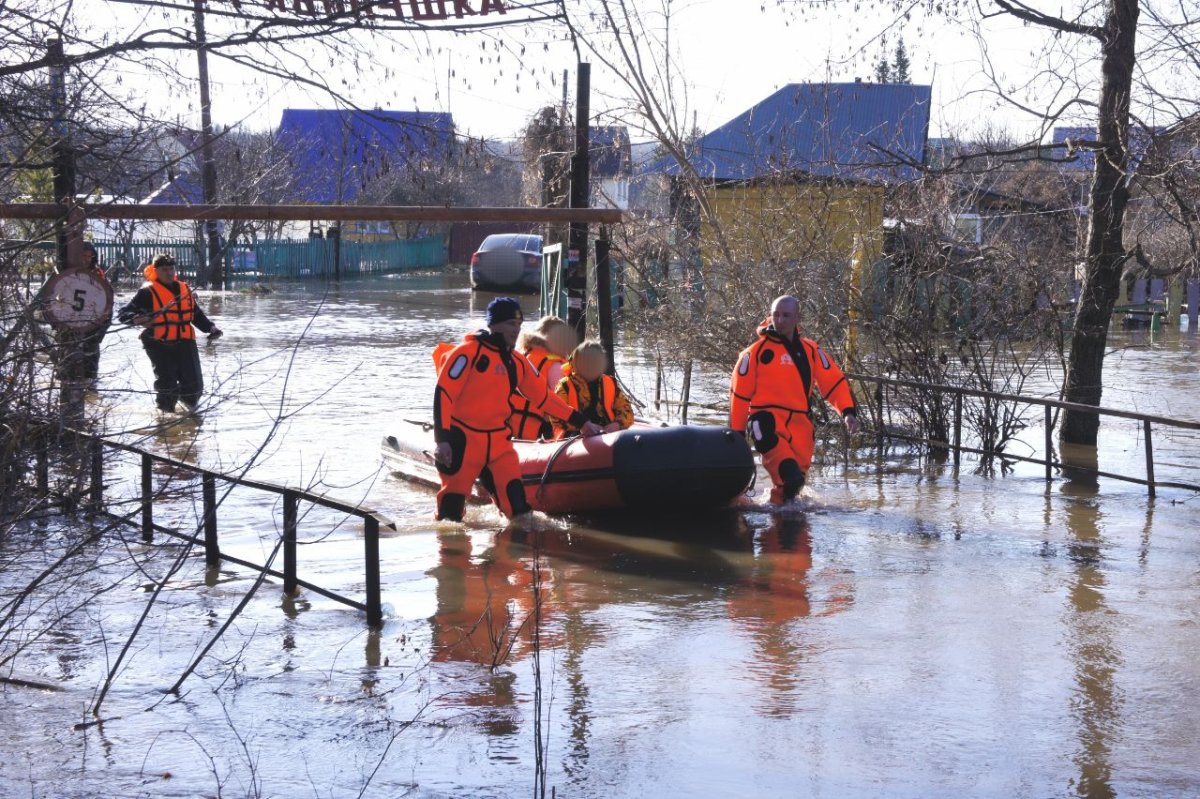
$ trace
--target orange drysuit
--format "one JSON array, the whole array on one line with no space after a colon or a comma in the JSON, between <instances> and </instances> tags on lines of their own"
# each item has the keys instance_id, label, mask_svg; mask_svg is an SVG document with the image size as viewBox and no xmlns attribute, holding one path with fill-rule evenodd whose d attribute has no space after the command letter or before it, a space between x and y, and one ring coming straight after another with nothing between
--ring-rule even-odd
<instances>
[{"instance_id":1,"label":"orange drysuit","mask_svg":"<svg viewBox=\"0 0 1200 799\"><path fill-rule=\"evenodd\" d=\"M434 402L435 440L451 444L452 461L449 466L437 464L442 486L437 499L437 519L462 520L466 499L476 478L480 478L506 516L511 517L529 510L517 457L512 445L508 424L511 414L510 395L517 392L530 402L533 411L584 424L584 418L551 392L524 355L509 349L501 337L486 330L465 336L464 342L446 353L441 362Z\"/></svg>"},{"instance_id":2,"label":"orange drysuit","mask_svg":"<svg viewBox=\"0 0 1200 799\"><path fill-rule=\"evenodd\" d=\"M758 340L742 352L732 373L730 426L735 430L748 430L773 483L771 501L778 504L794 498L802 488L813 457L813 429L810 417L810 394L815 384L822 397L844 416L857 413L852 393L843 373L815 341L799 337L798 330L790 340L775 330L769 319L758 329Z\"/></svg>"},{"instance_id":3,"label":"orange drysuit","mask_svg":"<svg viewBox=\"0 0 1200 799\"><path fill-rule=\"evenodd\" d=\"M544 414L535 412L530 401L515 392L511 398L513 413L510 420L510 428L515 439L534 440L541 438L551 438L553 431ZM552 382L552 372L562 372L552 368L556 364L563 364L567 360L542 347L534 346L525 354L527 359L534 367L549 390L554 391L556 381Z\"/></svg>"}]
</instances>

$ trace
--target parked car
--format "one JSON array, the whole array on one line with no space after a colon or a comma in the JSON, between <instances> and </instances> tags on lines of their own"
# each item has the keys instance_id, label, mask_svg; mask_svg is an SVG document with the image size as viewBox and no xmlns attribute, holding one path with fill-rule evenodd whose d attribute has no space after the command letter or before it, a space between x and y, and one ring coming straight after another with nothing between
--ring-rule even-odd
<instances>
[{"instance_id":1,"label":"parked car","mask_svg":"<svg viewBox=\"0 0 1200 799\"><path fill-rule=\"evenodd\" d=\"M471 259L471 284L474 289L489 291L513 291L530 293L539 291L542 260L542 236L527 234L494 234L486 237Z\"/></svg>"}]
</instances>

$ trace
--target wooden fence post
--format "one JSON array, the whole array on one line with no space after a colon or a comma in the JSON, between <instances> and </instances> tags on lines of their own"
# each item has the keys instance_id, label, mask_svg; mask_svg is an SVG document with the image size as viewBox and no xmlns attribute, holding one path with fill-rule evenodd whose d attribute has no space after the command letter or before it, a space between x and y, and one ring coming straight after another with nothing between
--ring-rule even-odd
<instances>
[{"instance_id":1,"label":"wooden fence post","mask_svg":"<svg viewBox=\"0 0 1200 799\"><path fill-rule=\"evenodd\" d=\"M1052 407L1048 404L1043 407L1045 412L1044 427L1045 467L1045 478L1047 482L1053 481L1053 434Z\"/></svg>"},{"instance_id":2,"label":"wooden fence post","mask_svg":"<svg viewBox=\"0 0 1200 799\"><path fill-rule=\"evenodd\" d=\"M204 472L202 476L202 487L204 518L204 535L206 566L210 569L215 569L219 567L221 558L219 548L217 518L216 490L215 477L212 473Z\"/></svg>"},{"instance_id":3,"label":"wooden fence post","mask_svg":"<svg viewBox=\"0 0 1200 799\"><path fill-rule=\"evenodd\" d=\"M283 506L284 592L290 596L295 594L298 588L297 565L297 534L298 496L294 491L286 490L283 495Z\"/></svg>"},{"instance_id":4,"label":"wooden fence post","mask_svg":"<svg viewBox=\"0 0 1200 799\"><path fill-rule=\"evenodd\" d=\"M1149 419L1144 419L1143 424L1145 443L1145 454L1148 490L1148 494L1150 498L1156 498L1153 450L1151 426Z\"/></svg>"},{"instance_id":5,"label":"wooden fence post","mask_svg":"<svg viewBox=\"0 0 1200 799\"><path fill-rule=\"evenodd\" d=\"M960 466L961 458L962 423L963 403L963 395L956 391L954 402L954 445L953 460L956 467Z\"/></svg>"},{"instance_id":6,"label":"wooden fence post","mask_svg":"<svg viewBox=\"0 0 1200 799\"><path fill-rule=\"evenodd\" d=\"M153 492L152 471L152 460L149 454L143 453L141 457L141 483L142 519L141 524L143 542L150 543L153 538L153 525L152 496Z\"/></svg>"},{"instance_id":7,"label":"wooden fence post","mask_svg":"<svg viewBox=\"0 0 1200 799\"><path fill-rule=\"evenodd\" d=\"M379 549L379 523L377 518L371 514L364 518L364 538L365 558L367 619L370 626L377 627L383 624L383 616L381 594L380 562Z\"/></svg>"},{"instance_id":8,"label":"wooden fence post","mask_svg":"<svg viewBox=\"0 0 1200 799\"><path fill-rule=\"evenodd\" d=\"M90 461L90 480L89 501L90 507L94 510L99 510L103 503L103 444L99 438L91 438L89 451Z\"/></svg>"}]
</instances>

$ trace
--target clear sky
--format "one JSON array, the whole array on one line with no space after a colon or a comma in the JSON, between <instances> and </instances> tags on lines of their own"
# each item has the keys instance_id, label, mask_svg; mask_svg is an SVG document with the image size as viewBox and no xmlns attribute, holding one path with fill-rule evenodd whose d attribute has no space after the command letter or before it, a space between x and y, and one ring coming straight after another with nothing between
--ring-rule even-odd
<instances>
[{"instance_id":1,"label":"clear sky","mask_svg":"<svg viewBox=\"0 0 1200 799\"><path fill-rule=\"evenodd\" d=\"M1022 136L1036 135L1036 119L999 104L984 65L1001 75L1006 89L1036 86L1038 104L1065 87L1062 79L1045 74L1056 55L1043 53L1044 35L1010 20L993 20L985 28L986 50L969 23L912 12L906 21L891 2L873 5L775 0L764 7L758 0L685 0L674 2L671 41L688 104L701 130L713 129L788 82L870 79L886 32L889 50L901 36L910 52L913 82L933 84L932 136L976 132L986 127L1005 128ZM360 107L451 111L461 132L491 138L513 138L539 106L561 102L561 69L570 68L573 89L575 56L562 26L543 24L499 28L486 33L365 33L354 35L360 52L301 45L294 54L270 54L302 74L316 74ZM217 57L212 62L214 117L219 124L241 123L260 130L274 127L285 107L334 107L337 102L322 90L261 75ZM137 64L124 65L125 87L184 124L197 125L194 57L187 53L172 61L181 78L174 86L158 81L137 83ZM92 24L111 28L114 14L122 26L190 24L189 15L174 11L153 11L100 0L83 0L84 7L109 10ZM618 83L600 65L594 65L592 110L602 120L606 110L622 106L624 98ZM1082 41L1057 44L1058 57L1095 58L1091 45ZM648 54L661 56L661 23L638 36ZM665 0L630 0L648 13L661 7ZM1096 71L1094 60L1081 71L1085 81ZM581 10L587 0L566 0L573 11Z\"/></svg>"}]
</instances>

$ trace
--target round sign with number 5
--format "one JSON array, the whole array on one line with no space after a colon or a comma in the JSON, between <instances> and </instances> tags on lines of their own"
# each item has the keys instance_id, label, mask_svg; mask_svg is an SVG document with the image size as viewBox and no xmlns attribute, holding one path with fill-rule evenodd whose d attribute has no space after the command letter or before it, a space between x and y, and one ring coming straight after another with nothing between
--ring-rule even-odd
<instances>
[{"instance_id":1,"label":"round sign with number 5","mask_svg":"<svg viewBox=\"0 0 1200 799\"><path fill-rule=\"evenodd\" d=\"M74 269L55 274L47 284L43 296L43 312L48 322L56 328L64 328L78 332L88 332L99 326L112 315L113 293L110 285L96 274L87 270Z\"/></svg>"}]
</instances>

